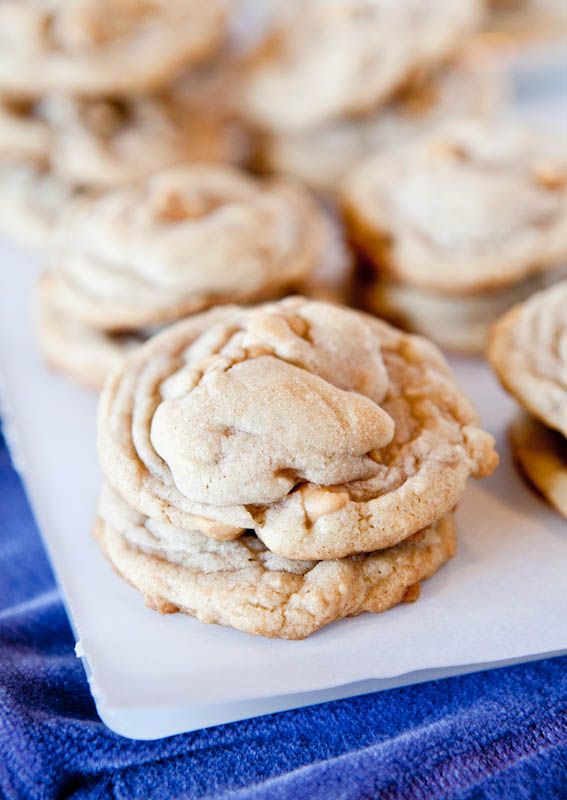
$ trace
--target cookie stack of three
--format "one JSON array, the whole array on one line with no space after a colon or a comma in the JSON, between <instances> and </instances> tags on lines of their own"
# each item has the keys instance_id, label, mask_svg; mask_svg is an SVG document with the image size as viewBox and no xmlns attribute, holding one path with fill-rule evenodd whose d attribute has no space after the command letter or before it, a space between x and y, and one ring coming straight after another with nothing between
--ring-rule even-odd
<instances>
[{"instance_id":1,"label":"cookie stack of three","mask_svg":"<svg viewBox=\"0 0 567 800\"><path fill-rule=\"evenodd\" d=\"M271 39L249 61L242 93L242 113L261 133L258 159L262 169L292 175L318 191L334 195L344 175L369 153L386 150L420 134L449 117L464 114L485 116L498 104L503 90L499 81L464 57L463 45L482 22L482 3L477 0L427 2L426 6L414 0L400 0L394 3L381 0L317 0L307 3L286 4Z\"/></svg>"},{"instance_id":2,"label":"cookie stack of three","mask_svg":"<svg viewBox=\"0 0 567 800\"><path fill-rule=\"evenodd\" d=\"M92 192L147 176L158 170L176 164L197 161L239 162L247 156L247 141L223 97L211 91L209 71L221 68L212 59L219 56L228 31L224 0L175 0L138 3L133 0L53 0L40 4L29 0L10 0L0 5L0 224L28 244L43 244L64 203L74 194Z\"/></svg>"},{"instance_id":3,"label":"cookie stack of three","mask_svg":"<svg viewBox=\"0 0 567 800\"><path fill-rule=\"evenodd\" d=\"M149 606L163 613L181 611L208 623L218 623L259 635L300 640L331 621L365 612L381 612L402 601L417 599L420 581L430 576L455 553L454 511L469 477L490 474L497 461L492 438L480 428L477 415L455 384L449 369L436 347L362 313L324 302L292 298L250 308L220 306L177 323L139 347L107 381L99 405L98 446L104 481L95 528L96 537L115 570L140 591Z\"/></svg>"}]
</instances>

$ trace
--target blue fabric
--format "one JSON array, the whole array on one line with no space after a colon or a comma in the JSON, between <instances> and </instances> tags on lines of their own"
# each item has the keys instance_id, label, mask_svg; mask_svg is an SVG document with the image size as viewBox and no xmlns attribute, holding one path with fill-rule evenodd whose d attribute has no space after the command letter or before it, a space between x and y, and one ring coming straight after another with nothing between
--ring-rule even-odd
<instances>
[{"instance_id":1,"label":"blue fabric","mask_svg":"<svg viewBox=\"0 0 567 800\"><path fill-rule=\"evenodd\" d=\"M2 798L113 798L117 799L210 798L297 800L316 798L403 800L438 798L466 800L550 800L567 797L567 658L554 659L414 686L265 717L154 742L133 742L110 732L98 719L80 661L74 656L72 635L18 477L10 467L7 451L0 442L0 794Z\"/></svg>"}]
</instances>

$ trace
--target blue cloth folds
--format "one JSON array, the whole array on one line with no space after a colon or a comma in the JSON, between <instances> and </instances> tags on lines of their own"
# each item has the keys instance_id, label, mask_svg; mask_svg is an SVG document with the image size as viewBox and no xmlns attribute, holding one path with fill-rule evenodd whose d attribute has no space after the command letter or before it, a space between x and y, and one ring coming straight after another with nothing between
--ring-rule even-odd
<instances>
[{"instance_id":1,"label":"blue cloth folds","mask_svg":"<svg viewBox=\"0 0 567 800\"><path fill-rule=\"evenodd\" d=\"M98 719L80 661L74 655L72 634L19 479L10 466L7 450L0 440L0 797L11 799L99 798L159 800L167 798L232 798L240 800L332 800L428 800L432 798L471 800L550 800L567 797L567 658L553 659L413 686L264 717L153 742L134 742L110 732Z\"/></svg>"}]
</instances>

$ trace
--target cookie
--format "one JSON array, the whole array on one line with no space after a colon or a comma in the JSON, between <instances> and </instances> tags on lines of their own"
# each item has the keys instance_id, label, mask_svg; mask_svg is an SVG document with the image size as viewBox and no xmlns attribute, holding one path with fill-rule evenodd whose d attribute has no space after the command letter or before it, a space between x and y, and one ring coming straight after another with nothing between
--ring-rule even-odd
<instances>
[{"instance_id":1,"label":"cookie","mask_svg":"<svg viewBox=\"0 0 567 800\"><path fill-rule=\"evenodd\" d=\"M153 521L134 511L114 492L104 487L94 534L113 567L144 596L147 605L163 613L184 612L204 622L226 625L251 634L289 639L301 639L333 621L365 612L382 612L403 601L421 581L429 577L455 554L456 538L451 514L397 546L380 552L328 561L297 561L274 556L254 534L245 534L236 541L216 542L197 531L180 530L166 524Z\"/></svg>"},{"instance_id":2,"label":"cookie","mask_svg":"<svg viewBox=\"0 0 567 800\"><path fill-rule=\"evenodd\" d=\"M302 131L322 125L336 118L366 113L382 104L419 73L430 70L451 55L465 35L476 29L481 17L482 4L476 0L434 0L425 6L417 0L315 0L309 3L295 4L289 9L271 40L251 62L243 91L243 113L254 123L267 130Z\"/></svg>"},{"instance_id":3,"label":"cookie","mask_svg":"<svg viewBox=\"0 0 567 800\"><path fill-rule=\"evenodd\" d=\"M442 347L450 351L470 354L484 353L491 326L502 314L515 304L525 300L535 292L567 276L567 266L534 275L510 286L477 295L457 296L444 295L383 279L378 279L370 273L362 271L355 283L356 302L361 307L405 329L430 338Z\"/></svg>"},{"instance_id":4,"label":"cookie","mask_svg":"<svg viewBox=\"0 0 567 800\"><path fill-rule=\"evenodd\" d=\"M567 148L565 142L538 135L518 124L503 122L486 123L473 120L464 120L447 125L428 136L387 155L380 154L363 162L346 179L342 193L347 222L352 239L381 274L398 282L448 295L478 294L511 285L539 272L545 272L565 264L567 256Z\"/></svg>"},{"instance_id":5,"label":"cookie","mask_svg":"<svg viewBox=\"0 0 567 800\"><path fill-rule=\"evenodd\" d=\"M287 558L325 560L392 547L452 511L462 494L468 477L490 474L497 461L492 437L480 429L476 413L455 385L450 370L436 348L424 340L409 336L364 314L325 303L293 298L251 309L232 307L217 308L171 326L135 351L105 385L99 407L98 452L105 477L126 502L145 516L188 530L197 529L216 539L237 539L245 529L253 531L273 553Z\"/></svg>"},{"instance_id":6,"label":"cookie","mask_svg":"<svg viewBox=\"0 0 567 800\"><path fill-rule=\"evenodd\" d=\"M241 163L247 159L249 146L245 132L235 121L192 107L174 92L130 98L84 99L60 96L50 97L42 103L42 112L52 136L51 167L61 178L72 185L108 188L143 179L160 170L179 164L194 162L214 162Z\"/></svg>"},{"instance_id":7,"label":"cookie","mask_svg":"<svg viewBox=\"0 0 567 800\"><path fill-rule=\"evenodd\" d=\"M510 437L514 458L529 481L554 508L567 518L567 439L559 433L551 430L527 415L522 415L510 427Z\"/></svg>"},{"instance_id":8,"label":"cookie","mask_svg":"<svg viewBox=\"0 0 567 800\"><path fill-rule=\"evenodd\" d=\"M0 226L2 230L25 245L33 247L41 247L48 241L58 218L66 204L73 195L73 189L52 175L43 167L27 161L0 160Z\"/></svg>"},{"instance_id":9,"label":"cookie","mask_svg":"<svg viewBox=\"0 0 567 800\"><path fill-rule=\"evenodd\" d=\"M516 398L523 408L545 425L567 437L567 279L533 296L524 303L516 306L497 322L491 333L487 353L492 366L505 389Z\"/></svg>"},{"instance_id":10,"label":"cookie","mask_svg":"<svg viewBox=\"0 0 567 800\"><path fill-rule=\"evenodd\" d=\"M479 68L477 64L460 63L401 92L385 106L359 117L343 117L304 132L266 134L261 140L259 158L261 168L265 171L286 174L297 178L319 192L334 194L347 174L361 161L374 153L387 151L405 142L423 135L449 119L464 115L485 117L503 103L506 92L503 80L499 80L491 71Z\"/></svg>"},{"instance_id":11,"label":"cookie","mask_svg":"<svg viewBox=\"0 0 567 800\"><path fill-rule=\"evenodd\" d=\"M254 302L299 290L326 299L341 300L349 289L352 262L338 226L300 187L285 182L263 183L232 168L207 165L178 168L160 173L146 181L69 204L55 231L47 269L42 277L39 294L39 343L48 361L84 384L84 364L97 361L97 369L87 369L87 383L99 389L109 371L124 358L134 344L147 339L148 331L209 307L233 301Z\"/></svg>"},{"instance_id":12,"label":"cookie","mask_svg":"<svg viewBox=\"0 0 567 800\"><path fill-rule=\"evenodd\" d=\"M29 0L4 0L0 6L0 91L36 97L50 91L87 95L115 94L120 95L154 90L162 87L187 67L208 58L219 49L225 34L226 24L223 0L150 0L142 3L135 0L77 0L70 2L56 0L40 3Z\"/></svg>"},{"instance_id":13,"label":"cookie","mask_svg":"<svg viewBox=\"0 0 567 800\"><path fill-rule=\"evenodd\" d=\"M50 259L51 289L57 295L57 307L101 330L131 330L174 320L217 304L233 301L250 302L277 296L304 281L321 261L328 242L327 221L320 209L302 188L288 183L263 183L227 166L197 165L176 168L160 173L145 181L89 198L83 198L68 208L56 231Z\"/></svg>"}]
</instances>

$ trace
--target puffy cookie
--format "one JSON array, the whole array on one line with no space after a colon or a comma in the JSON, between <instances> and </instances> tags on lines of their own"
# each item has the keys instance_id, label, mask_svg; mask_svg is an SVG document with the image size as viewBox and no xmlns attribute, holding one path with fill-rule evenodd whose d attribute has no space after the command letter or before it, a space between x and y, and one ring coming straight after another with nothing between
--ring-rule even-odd
<instances>
[{"instance_id":1,"label":"puffy cookie","mask_svg":"<svg viewBox=\"0 0 567 800\"><path fill-rule=\"evenodd\" d=\"M253 534L246 534L235 541L217 542L196 531L179 530L169 525L153 521L133 510L113 491L104 486L99 506L99 516L95 526L95 536L114 568L143 595L147 605L163 613L180 611L194 616L202 622L228 625L251 634L289 639L302 639L330 622L367 611L375 613L384 611L406 599L411 602L419 592L419 581L429 577L455 553L456 542L453 518L449 515L395 547L375 553L328 561L296 561L276 556Z\"/></svg>"},{"instance_id":2,"label":"puffy cookie","mask_svg":"<svg viewBox=\"0 0 567 800\"><path fill-rule=\"evenodd\" d=\"M385 106L359 117L343 117L306 131L295 133L267 133L260 139L259 160L262 170L290 175L299 179L316 190L326 193L335 193L346 176L357 164L372 154L385 151L424 134L449 119L464 115L485 117L503 102L506 93L505 84L490 71L473 64L469 66L462 62L401 92Z\"/></svg>"},{"instance_id":3,"label":"puffy cookie","mask_svg":"<svg viewBox=\"0 0 567 800\"><path fill-rule=\"evenodd\" d=\"M60 306L91 325L108 330L124 330L166 322L214 305L235 300L250 302L275 295L305 279L320 261L326 240L325 217L306 192L286 182L264 184L236 170L222 166L198 165L177 168L157 174L148 180L92 198L81 199L68 208L55 233L50 262Z\"/></svg>"},{"instance_id":4,"label":"puffy cookie","mask_svg":"<svg viewBox=\"0 0 567 800\"><path fill-rule=\"evenodd\" d=\"M567 257L567 149L564 142L534 132L514 123L467 120L448 124L430 135L387 155L379 154L366 160L347 177L342 194L347 220L353 240L382 273L406 284L452 295L476 294L512 284L538 272L549 270L564 264Z\"/></svg>"},{"instance_id":5,"label":"puffy cookie","mask_svg":"<svg viewBox=\"0 0 567 800\"><path fill-rule=\"evenodd\" d=\"M235 120L191 106L185 99L174 92L130 98L76 98L58 95L41 102L41 111L51 136L50 158L52 169L71 185L107 188L143 179L160 170L185 163L198 162L242 163L248 157L249 144L245 131Z\"/></svg>"},{"instance_id":6,"label":"puffy cookie","mask_svg":"<svg viewBox=\"0 0 567 800\"><path fill-rule=\"evenodd\" d=\"M337 300L349 276L350 258L337 227L301 187L284 182L263 183L232 168L204 165L171 169L142 182L70 203L56 227L47 269L40 283L38 316L41 346L49 362L76 377L83 378L82 358L86 364L98 359L98 369L86 372L87 384L100 387L109 369L126 355L134 342L146 339L148 330L209 307L233 301L254 302L299 290Z\"/></svg>"},{"instance_id":7,"label":"puffy cookie","mask_svg":"<svg viewBox=\"0 0 567 800\"><path fill-rule=\"evenodd\" d=\"M375 275L363 272L355 281L355 291L356 301L359 306L384 318L403 328L427 337L448 350L471 354L484 353L491 325L513 305L527 299L534 293L559 280L567 274L567 266L530 276L514 284L475 295L458 296L446 295L388 280L376 279Z\"/></svg>"},{"instance_id":8,"label":"puffy cookie","mask_svg":"<svg viewBox=\"0 0 567 800\"><path fill-rule=\"evenodd\" d=\"M218 50L224 37L226 24L223 0L143 0L49 0L39 3L32 0L4 0L0 5L0 91L37 97L49 90L87 95L136 93L161 88L185 68L208 57Z\"/></svg>"},{"instance_id":9,"label":"puffy cookie","mask_svg":"<svg viewBox=\"0 0 567 800\"><path fill-rule=\"evenodd\" d=\"M567 280L534 295L530 299L509 311L492 327L487 353L492 366L505 389L512 394L529 414L518 418L511 426L510 437L515 458L525 476L560 513L567 516Z\"/></svg>"},{"instance_id":10,"label":"puffy cookie","mask_svg":"<svg viewBox=\"0 0 567 800\"><path fill-rule=\"evenodd\" d=\"M567 279L535 295L524 303L516 306L499 320L492 329L487 351L489 359L504 388L514 396L523 407L545 425L567 436Z\"/></svg>"},{"instance_id":11,"label":"puffy cookie","mask_svg":"<svg viewBox=\"0 0 567 800\"><path fill-rule=\"evenodd\" d=\"M556 431L551 430L527 415L523 415L513 422L510 429L510 438L514 458L525 476L540 493L560 514L567 517L567 439Z\"/></svg>"},{"instance_id":12,"label":"puffy cookie","mask_svg":"<svg viewBox=\"0 0 567 800\"><path fill-rule=\"evenodd\" d=\"M435 0L425 5L417 0L315 0L314 2L291 4L278 29L270 41L250 64L243 94L243 112L256 124L269 130L292 131L306 130L340 117L365 113L387 100L418 73L429 70L447 58L467 34L476 28L481 17L481 3L476 0Z\"/></svg>"},{"instance_id":13,"label":"puffy cookie","mask_svg":"<svg viewBox=\"0 0 567 800\"><path fill-rule=\"evenodd\" d=\"M366 315L329 304L295 298L251 309L233 307L217 308L174 325L136 350L104 386L99 409L99 454L105 478L129 504L145 516L188 530L198 529L216 539L237 539L245 529L253 530L272 552L287 558L326 560L393 546L450 512L462 495L468 477L489 474L497 463L492 437L480 429L477 414L455 385L450 371L437 349L427 341L409 336Z\"/></svg>"}]
</instances>

